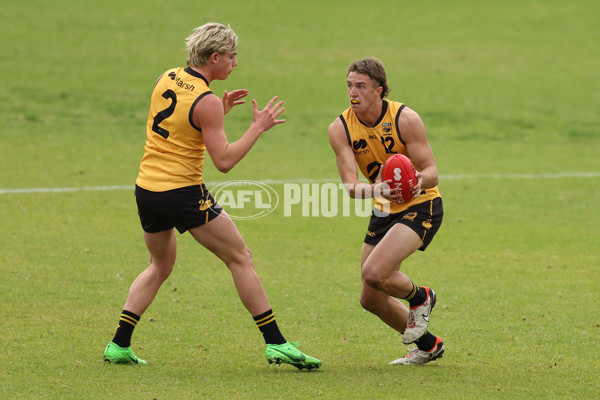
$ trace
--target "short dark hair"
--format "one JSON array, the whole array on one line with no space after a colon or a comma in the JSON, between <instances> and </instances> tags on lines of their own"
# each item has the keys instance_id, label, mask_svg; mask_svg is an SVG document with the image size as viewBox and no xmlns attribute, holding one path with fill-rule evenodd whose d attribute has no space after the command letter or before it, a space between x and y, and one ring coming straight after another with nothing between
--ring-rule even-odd
<instances>
[{"instance_id":1,"label":"short dark hair","mask_svg":"<svg viewBox=\"0 0 600 400\"><path fill-rule=\"evenodd\" d=\"M390 89L387 83L386 73L382 62L378 59L374 57L369 57L364 59L353 61L348 68L347 75L351 72L355 72L368 75L372 79L378 83L383 89L381 95L382 99L390 93Z\"/></svg>"}]
</instances>

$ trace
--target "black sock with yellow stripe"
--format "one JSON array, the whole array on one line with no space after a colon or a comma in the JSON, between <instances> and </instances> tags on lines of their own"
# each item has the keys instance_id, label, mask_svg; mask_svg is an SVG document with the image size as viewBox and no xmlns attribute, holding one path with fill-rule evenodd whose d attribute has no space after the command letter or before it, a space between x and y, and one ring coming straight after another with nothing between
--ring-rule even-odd
<instances>
[{"instance_id":1,"label":"black sock with yellow stripe","mask_svg":"<svg viewBox=\"0 0 600 400\"><path fill-rule=\"evenodd\" d=\"M281 333L278 327L272 310L268 311L253 318L256 324L262 333L266 344L282 344L287 342Z\"/></svg>"},{"instance_id":2,"label":"black sock with yellow stripe","mask_svg":"<svg viewBox=\"0 0 600 400\"><path fill-rule=\"evenodd\" d=\"M403 299L408 301L411 307L415 307L420 305L424 303L427 298L427 293L423 287L420 287L411 282L413 286L411 293Z\"/></svg>"},{"instance_id":3,"label":"black sock with yellow stripe","mask_svg":"<svg viewBox=\"0 0 600 400\"><path fill-rule=\"evenodd\" d=\"M131 344L131 339L133 331L140 319L140 317L133 313L125 310L123 310L122 314L121 314L118 327L114 337L112 341L116 344L121 347L129 347Z\"/></svg>"}]
</instances>

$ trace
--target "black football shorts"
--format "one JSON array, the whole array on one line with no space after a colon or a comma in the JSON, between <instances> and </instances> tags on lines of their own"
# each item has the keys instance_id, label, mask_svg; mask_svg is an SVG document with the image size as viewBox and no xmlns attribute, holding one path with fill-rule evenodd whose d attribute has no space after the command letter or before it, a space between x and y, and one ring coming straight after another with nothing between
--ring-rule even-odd
<instances>
[{"instance_id":1,"label":"black football shorts","mask_svg":"<svg viewBox=\"0 0 600 400\"><path fill-rule=\"evenodd\" d=\"M443 217L443 200L439 197L414 205L399 213L389 214L385 216L377 216L374 212L371 217L364 243L369 244L374 246L378 244L389 230L397 223L404 224L416 232L423 241L423 245L418 249L424 251L431 241L441 225Z\"/></svg>"},{"instance_id":2,"label":"black football shorts","mask_svg":"<svg viewBox=\"0 0 600 400\"><path fill-rule=\"evenodd\" d=\"M182 234L190 229L207 223L215 218L221 213L222 209L216 202L203 184L161 192L148 191L136 185L135 193L139 216L142 227L145 232L154 233L170 229L174 227Z\"/></svg>"}]
</instances>

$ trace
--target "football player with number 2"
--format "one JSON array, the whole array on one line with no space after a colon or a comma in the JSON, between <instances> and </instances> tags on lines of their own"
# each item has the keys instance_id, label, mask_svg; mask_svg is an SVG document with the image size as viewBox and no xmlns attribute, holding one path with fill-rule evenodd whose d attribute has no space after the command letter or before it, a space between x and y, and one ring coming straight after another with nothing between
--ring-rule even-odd
<instances>
[{"instance_id":1,"label":"football player with number 2","mask_svg":"<svg viewBox=\"0 0 600 400\"><path fill-rule=\"evenodd\" d=\"M240 300L252 317L266 344L265 357L270 364L289 364L300 369L319 369L321 361L305 354L298 349L296 343L288 342L280 331L261 281L255 270L251 252L246 246L236 226L207 190L203 178L203 164L206 151L218 170L225 173L237 165L253 147L263 133L287 120L278 118L284 112L283 102L274 96L263 109L259 109L257 102L252 100L253 123L237 141L229 142L224 129L224 117L233 107L243 104L248 91L244 89L225 92L222 98L215 95L208 85L213 81L227 79L237 65L237 36L230 26L209 22L195 29L186 41L188 52L188 66L169 69L160 76L152 93L146 132L146 144L135 188L137 206L146 246L150 254L150 264L132 283L114 336L105 349L104 360L114 364L130 364L145 365L146 361L137 357L131 349L131 340L134 329L174 267L177 250L175 228L181 234L188 231L195 240L221 260L229 269ZM210 327L212 322L198 313L197 318ZM198 291L205 285L211 282L198 282ZM204 268L201 258L195 267ZM247 364L248 360L241 358L239 362Z\"/></svg>"}]
</instances>

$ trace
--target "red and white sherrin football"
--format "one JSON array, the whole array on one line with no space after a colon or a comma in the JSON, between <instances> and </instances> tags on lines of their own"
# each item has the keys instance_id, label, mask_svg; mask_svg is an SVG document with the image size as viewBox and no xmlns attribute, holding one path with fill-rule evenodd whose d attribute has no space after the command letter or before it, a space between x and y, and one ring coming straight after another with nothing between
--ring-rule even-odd
<instances>
[{"instance_id":1,"label":"red and white sherrin football","mask_svg":"<svg viewBox=\"0 0 600 400\"><path fill-rule=\"evenodd\" d=\"M415 168L409 158L401 154L395 154L387 159L383 167L383 172L382 176L383 180L393 180L389 187L396 188L394 187L400 188L402 197L405 203L407 203L411 201L413 197L412 191L417 183Z\"/></svg>"}]
</instances>

